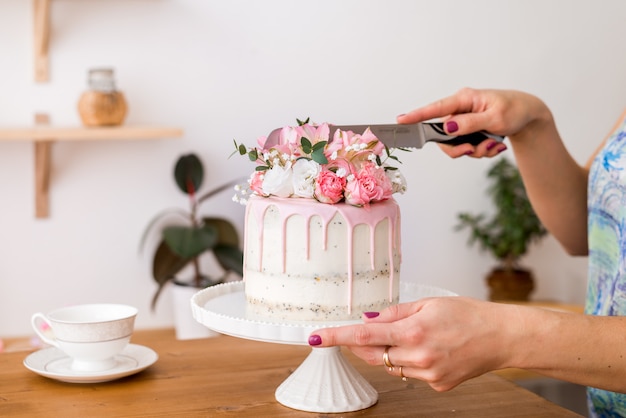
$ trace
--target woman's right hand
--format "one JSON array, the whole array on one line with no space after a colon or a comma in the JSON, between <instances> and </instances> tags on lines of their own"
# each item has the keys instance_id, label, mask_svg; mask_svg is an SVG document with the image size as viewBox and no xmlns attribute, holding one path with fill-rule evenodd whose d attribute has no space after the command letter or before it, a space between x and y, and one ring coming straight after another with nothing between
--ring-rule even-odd
<instances>
[{"instance_id":1,"label":"woman's right hand","mask_svg":"<svg viewBox=\"0 0 626 418\"><path fill-rule=\"evenodd\" d=\"M538 98L529 94L518 91L506 90L480 90L468 88L463 88L453 95L398 116L397 121L402 124L416 123L440 117L444 122L444 128L448 134L455 135L469 134L474 132L485 131L498 135L507 136L511 140L515 140L524 136L536 127L546 123L553 123L551 113L545 104ZM506 145L491 139L487 139L477 146L466 144L456 146L440 145L441 149L447 154L454 158L466 155L474 157L493 157L506 149Z\"/></svg>"}]
</instances>

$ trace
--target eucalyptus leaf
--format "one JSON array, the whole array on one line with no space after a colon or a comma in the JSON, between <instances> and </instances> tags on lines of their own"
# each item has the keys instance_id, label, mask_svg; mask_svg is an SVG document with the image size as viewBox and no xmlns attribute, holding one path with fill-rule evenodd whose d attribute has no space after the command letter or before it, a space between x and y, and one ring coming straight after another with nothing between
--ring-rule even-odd
<instances>
[{"instance_id":1,"label":"eucalyptus leaf","mask_svg":"<svg viewBox=\"0 0 626 418\"><path fill-rule=\"evenodd\" d=\"M328 141L320 141L315 144L314 143L313 148L312 146L313 151L318 151L316 150L322 149L327 145Z\"/></svg>"},{"instance_id":2,"label":"eucalyptus leaf","mask_svg":"<svg viewBox=\"0 0 626 418\"><path fill-rule=\"evenodd\" d=\"M323 149L317 149L311 153L311 156L312 160L322 165L327 164L328 160L324 154Z\"/></svg>"},{"instance_id":3,"label":"eucalyptus leaf","mask_svg":"<svg viewBox=\"0 0 626 418\"><path fill-rule=\"evenodd\" d=\"M255 162L258 158L258 153L256 149L249 151L248 156L250 161Z\"/></svg>"},{"instance_id":4,"label":"eucalyptus leaf","mask_svg":"<svg viewBox=\"0 0 626 418\"><path fill-rule=\"evenodd\" d=\"M312 149L312 145L309 139L305 137L302 137L301 140L302 151L306 154L307 154L311 153Z\"/></svg>"}]
</instances>

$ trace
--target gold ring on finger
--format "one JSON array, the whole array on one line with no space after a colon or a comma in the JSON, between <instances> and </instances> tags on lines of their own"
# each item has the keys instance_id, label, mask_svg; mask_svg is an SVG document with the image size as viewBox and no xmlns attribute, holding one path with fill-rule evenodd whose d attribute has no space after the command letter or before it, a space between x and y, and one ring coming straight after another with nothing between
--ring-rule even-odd
<instances>
[{"instance_id":1,"label":"gold ring on finger","mask_svg":"<svg viewBox=\"0 0 626 418\"><path fill-rule=\"evenodd\" d=\"M389 371L393 371L391 370L395 367L391 362L389 358L389 354L388 351L390 347L391 346L387 346L384 351L383 356L383 362L386 367L388 367Z\"/></svg>"},{"instance_id":2,"label":"gold ring on finger","mask_svg":"<svg viewBox=\"0 0 626 418\"><path fill-rule=\"evenodd\" d=\"M406 377L403 373L403 366L399 366L399 373L402 380L403 381L405 382L408 381L408 377Z\"/></svg>"}]
</instances>

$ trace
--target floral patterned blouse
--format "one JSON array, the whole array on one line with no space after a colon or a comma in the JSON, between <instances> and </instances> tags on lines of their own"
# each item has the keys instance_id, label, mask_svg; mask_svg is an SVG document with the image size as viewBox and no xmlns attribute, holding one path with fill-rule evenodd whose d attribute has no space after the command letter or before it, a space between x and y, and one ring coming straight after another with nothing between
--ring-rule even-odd
<instances>
[{"instance_id":1,"label":"floral patterned blouse","mask_svg":"<svg viewBox=\"0 0 626 418\"><path fill-rule=\"evenodd\" d=\"M585 313L593 315L602 315L621 316L626 315L626 117L608 139L605 146L595 158L590 169L588 191L589 277ZM588 387L588 400L591 417L618 417L626 416L626 395Z\"/></svg>"}]
</instances>

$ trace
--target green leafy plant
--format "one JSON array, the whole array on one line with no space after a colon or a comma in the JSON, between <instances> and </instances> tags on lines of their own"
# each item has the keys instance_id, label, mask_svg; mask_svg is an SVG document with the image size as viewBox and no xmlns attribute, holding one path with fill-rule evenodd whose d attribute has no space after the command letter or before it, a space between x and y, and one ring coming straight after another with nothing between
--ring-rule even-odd
<instances>
[{"instance_id":1,"label":"green leafy plant","mask_svg":"<svg viewBox=\"0 0 626 418\"><path fill-rule=\"evenodd\" d=\"M503 268L510 271L516 268L519 258L527 252L529 244L543 237L547 232L531 206L521 177L517 167L503 157L493 165L487 172L487 176L491 183L487 191L491 197L496 210L492 217L487 217L485 213L476 215L467 213L458 214L459 223L455 229L461 230L466 228L470 230L469 245L478 244L481 249L489 252L502 263Z\"/></svg>"},{"instance_id":2,"label":"green leafy plant","mask_svg":"<svg viewBox=\"0 0 626 418\"><path fill-rule=\"evenodd\" d=\"M174 170L174 179L179 189L189 197L189 211L176 208L168 209L156 215L148 225L142 237L140 247L144 248L148 233L168 217L178 220L160 229L161 239L154 253L152 265L152 275L158 286L152 300L152 307L154 310L158 298L166 284L171 281L175 284L200 288L222 283L231 271L242 276L243 254L239 247L239 238L235 226L225 218L201 216L199 212L201 204L217 194L234 186L238 181L229 182L201 195L196 195L202 185L204 177L204 166L196 154L189 154L179 157ZM200 257L211 252L223 271L218 277L212 277L201 271ZM177 275L190 264L193 266L193 277L189 280L178 279Z\"/></svg>"}]
</instances>

